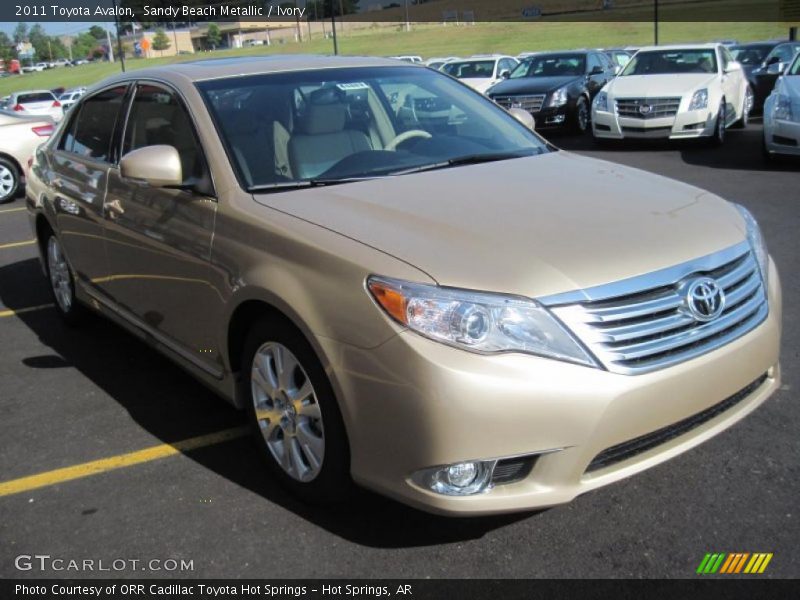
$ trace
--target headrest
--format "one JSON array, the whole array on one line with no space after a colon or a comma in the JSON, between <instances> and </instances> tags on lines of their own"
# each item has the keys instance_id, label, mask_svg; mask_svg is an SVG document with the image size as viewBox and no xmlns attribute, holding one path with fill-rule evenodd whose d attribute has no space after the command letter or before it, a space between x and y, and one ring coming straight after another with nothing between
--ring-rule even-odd
<instances>
[{"instance_id":1,"label":"headrest","mask_svg":"<svg viewBox=\"0 0 800 600\"><path fill-rule=\"evenodd\" d=\"M344 129L346 117L346 107L334 90L328 88L315 91L311 96L306 109L306 113L299 124L300 132L310 135L322 134L338 132Z\"/></svg>"}]
</instances>

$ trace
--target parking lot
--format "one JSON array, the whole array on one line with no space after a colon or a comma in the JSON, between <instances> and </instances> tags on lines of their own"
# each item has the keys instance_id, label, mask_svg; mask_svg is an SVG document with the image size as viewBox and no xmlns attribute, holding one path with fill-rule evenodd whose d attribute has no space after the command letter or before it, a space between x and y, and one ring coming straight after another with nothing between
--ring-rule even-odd
<instances>
[{"instance_id":1,"label":"parking lot","mask_svg":"<svg viewBox=\"0 0 800 600\"><path fill-rule=\"evenodd\" d=\"M748 207L759 220L784 282L783 388L748 419L700 447L636 477L586 495L567 505L536 513L466 520L435 517L364 492L354 503L332 509L304 505L291 498L266 476L249 438L242 436L243 417L166 359L108 321L93 317L81 329L66 329L50 306L48 291L37 260L22 198L0 207L0 573L4 577L109 576L109 572L17 571L15 556L40 553L69 560L192 560L193 570L182 575L196 577L691 577L706 552L774 552L766 577L800 577L798 494L800 490L798 459L800 318L794 301L800 293L800 191L797 162L766 166L760 155L760 123L731 133L723 148L664 143L595 147L590 137L553 137L562 148L644 169L692 183ZM176 572L126 569L117 573L124 576L177 576Z\"/></svg>"}]
</instances>

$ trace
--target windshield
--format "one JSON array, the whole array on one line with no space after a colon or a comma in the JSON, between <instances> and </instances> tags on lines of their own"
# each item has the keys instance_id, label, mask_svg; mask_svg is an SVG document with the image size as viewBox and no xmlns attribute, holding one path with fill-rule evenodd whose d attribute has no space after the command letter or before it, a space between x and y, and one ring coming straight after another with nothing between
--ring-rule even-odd
<instances>
[{"instance_id":1,"label":"windshield","mask_svg":"<svg viewBox=\"0 0 800 600\"><path fill-rule=\"evenodd\" d=\"M798 53L795 58L793 63L787 71L787 75L795 76L800 74L800 53Z\"/></svg>"},{"instance_id":2,"label":"windshield","mask_svg":"<svg viewBox=\"0 0 800 600\"><path fill-rule=\"evenodd\" d=\"M631 60L622 72L620 76L701 73L717 73L717 63L714 49L698 49L691 50L639 51Z\"/></svg>"},{"instance_id":3,"label":"windshield","mask_svg":"<svg viewBox=\"0 0 800 600\"><path fill-rule=\"evenodd\" d=\"M539 55L525 60L511 73L510 78L561 76L578 76L584 74L585 70L585 55L566 54L564 55Z\"/></svg>"},{"instance_id":4,"label":"windshield","mask_svg":"<svg viewBox=\"0 0 800 600\"><path fill-rule=\"evenodd\" d=\"M493 60L455 62L446 64L442 69L447 74L459 79L466 78L492 78L494 73L495 61Z\"/></svg>"},{"instance_id":5,"label":"windshield","mask_svg":"<svg viewBox=\"0 0 800 600\"><path fill-rule=\"evenodd\" d=\"M398 66L394 67L333 69L268 74L212 80L197 84L213 117L242 182L246 188L289 186L300 182L322 184L451 166L451 162L495 160L539 154L549 151L546 144L535 134L492 102L438 72L428 69Z\"/></svg>"},{"instance_id":6,"label":"windshield","mask_svg":"<svg viewBox=\"0 0 800 600\"><path fill-rule=\"evenodd\" d=\"M764 60L771 47L771 46L766 45L764 46L739 46L731 48L731 52L735 60L743 65L754 66L760 65Z\"/></svg>"}]
</instances>

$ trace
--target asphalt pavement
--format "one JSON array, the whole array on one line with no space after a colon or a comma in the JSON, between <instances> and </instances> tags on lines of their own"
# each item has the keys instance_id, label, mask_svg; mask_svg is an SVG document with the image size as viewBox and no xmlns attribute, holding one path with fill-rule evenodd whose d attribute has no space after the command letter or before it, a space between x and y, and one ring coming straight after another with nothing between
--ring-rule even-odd
<instances>
[{"instance_id":1,"label":"asphalt pavement","mask_svg":"<svg viewBox=\"0 0 800 600\"><path fill-rule=\"evenodd\" d=\"M767 166L760 157L760 126L756 123L744 132L731 131L724 148L658 143L596 147L589 138L552 137L562 148L641 168L694 184L748 207L759 221L784 282L783 388L747 419L701 446L633 478L584 495L568 505L534 513L475 519L450 519L429 515L366 492L349 505L331 509L303 505L286 494L266 475L250 439L232 434L229 440L175 453L168 444L238 427L244 418L166 359L111 323L95 317L76 330L64 327L48 304L50 300L35 252L22 198L0 207L0 577L328 577L464 578L469 577L692 577L706 552L767 552L775 554L763 577L800 577L800 505L799 386L800 312L794 302L800 295L800 163ZM126 456L127 465L79 478L60 478L88 462ZM41 571L16 557L38 554L66 561ZM143 561L112 572L96 570L120 559ZM151 446L169 449L157 460L137 460ZM69 560L94 560L94 570L68 570ZM191 571L167 570L167 559L191 561ZM2 484L41 474L43 478L23 480L16 491ZM147 561L162 560L160 571Z\"/></svg>"}]
</instances>

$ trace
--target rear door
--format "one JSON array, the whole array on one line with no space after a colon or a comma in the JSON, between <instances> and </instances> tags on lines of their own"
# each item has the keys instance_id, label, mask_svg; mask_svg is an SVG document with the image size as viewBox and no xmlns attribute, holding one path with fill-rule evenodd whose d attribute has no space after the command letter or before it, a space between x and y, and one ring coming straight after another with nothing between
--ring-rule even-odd
<instances>
[{"instance_id":1,"label":"rear door","mask_svg":"<svg viewBox=\"0 0 800 600\"><path fill-rule=\"evenodd\" d=\"M181 159L184 181L182 189L157 188L144 183L122 178L118 166L110 170L107 200L106 238L110 269L109 290L119 305L128 310L158 338L184 357L218 377L221 371L210 317L222 313L222 299L213 282L210 254L217 206L209 169L190 114L176 92L161 84L140 82L135 89L123 135L121 155L151 145L170 145L177 149Z\"/></svg>"},{"instance_id":2,"label":"rear door","mask_svg":"<svg viewBox=\"0 0 800 600\"><path fill-rule=\"evenodd\" d=\"M80 281L90 287L102 287L108 273L103 233L104 200L109 169L114 159L112 146L126 101L128 85L119 85L98 92L89 97L76 109L50 157L49 181L60 240L73 269Z\"/></svg>"}]
</instances>

